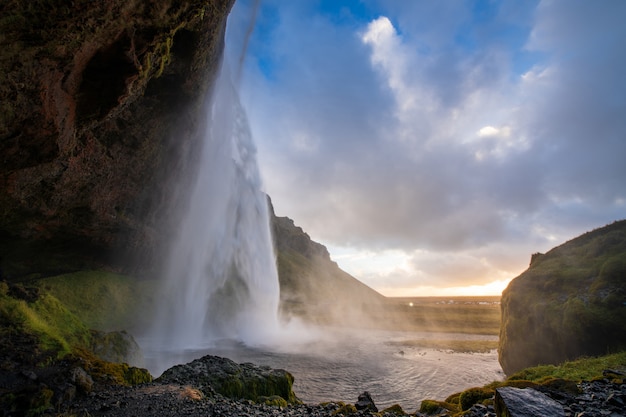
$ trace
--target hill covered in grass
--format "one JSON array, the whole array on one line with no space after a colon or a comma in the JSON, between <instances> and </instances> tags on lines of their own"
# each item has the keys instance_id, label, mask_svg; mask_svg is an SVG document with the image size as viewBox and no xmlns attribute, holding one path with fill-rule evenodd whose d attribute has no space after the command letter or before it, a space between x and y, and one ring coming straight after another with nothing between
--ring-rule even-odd
<instances>
[{"instance_id":1,"label":"hill covered in grass","mask_svg":"<svg viewBox=\"0 0 626 417\"><path fill-rule=\"evenodd\" d=\"M555 248L544 254L534 254L529 268L509 284L502 297L502 324L500 334L499 359L505 373L510 374L527 367L543 364L556 364L585 355L593 356L626 350L626 221L622 220L584 234Z\"/></svg>"}]
</instances>

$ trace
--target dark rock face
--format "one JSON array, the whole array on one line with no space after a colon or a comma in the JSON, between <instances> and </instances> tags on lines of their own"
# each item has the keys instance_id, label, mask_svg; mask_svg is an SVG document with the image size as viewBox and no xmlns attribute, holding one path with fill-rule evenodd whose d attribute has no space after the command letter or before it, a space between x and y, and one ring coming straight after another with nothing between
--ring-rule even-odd
<instances>
[{"instance_id":1,"label":"dark rock face","mask_svg":"<svg viewBox=\"0 0 626 417\"><path fill-rule=\"evenodd\" d=\"M502 297L502 324L500 334L499 359L505 373L509 375L524 368L542 364L556 364L585 355L595 356L626 349L626 221L619 221L576 238L542 255L535 255L529 268L511 282Z\"/></svg>"},{"instance_id":2,"label":"dark rock face","mask_svg":"<svg viewBox=\"0 0 626 417\"><path fill-rule=\"evenodd\" d=\"M0 98L0 248L4 274L16 277L34 272L54 272L97 267L126 267L131 258L154 253L162 230L159 223L165 202L177 198L173 185L180 173L192 167L197 131L203 120L202 108L207 90L215 74L222 49L225 20L234 0L188 1L183 2L154 0L131 2L119 0L96 2L84 0L73 2L71 7L51 2L25 2L10 0L0 5Z\"/></svg>"}]
</instances>

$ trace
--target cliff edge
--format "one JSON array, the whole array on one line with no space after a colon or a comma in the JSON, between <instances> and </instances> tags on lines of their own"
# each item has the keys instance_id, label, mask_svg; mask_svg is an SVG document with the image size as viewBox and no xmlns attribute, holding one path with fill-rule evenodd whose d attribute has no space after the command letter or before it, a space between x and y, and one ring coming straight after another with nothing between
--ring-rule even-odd
<instances>
[{"instance_id":1,"label":"cliff edge","mask_svg":"<svg viewBox=\"0 0 626 417\"><path fill-rule=\"evenodd\" d=\"M281 311L284 316L295 316L320 324L344 324L366 326L375 324L386 305L386 298L341 269L331 258L326 247L316 242L289 218L276 216L271 202L269 202L270 214L276 252L281 294L280 299Z\"/></svg>"},{"instance_id":2,"label":"cliff edge","mask_svg":"<svg viewBox=\"0 0 626 417\"><path fill-rule=\"evenodd\" d=\"M157 250L161 239L164 202L176 199L174 184L179 175L192 167L198 128L203 119L201 109L222 54L225 22L234 0L197 0L99 1L79 0L67 5L57 2L8 0L0 5L0 165L0 255L5 276L18 277L36 272L46 274L93 268L124 269L139 257L149 260Z\"/></svg>"},{"instance_id":3,"label":"cliff edge","mask_svg":"<svg viewBox=\"0 0 626 417\"><path fill-rule=\"evenodd\" d=\"M529 268L511 282L502 295L502 322L500 336L499 359L505 374L510 374L525 368L541 364L557 364L583 356L596 356L626 349L626 219L584 234L555 248L544 254L533 254Z\"/></svg>"}]
</instances>

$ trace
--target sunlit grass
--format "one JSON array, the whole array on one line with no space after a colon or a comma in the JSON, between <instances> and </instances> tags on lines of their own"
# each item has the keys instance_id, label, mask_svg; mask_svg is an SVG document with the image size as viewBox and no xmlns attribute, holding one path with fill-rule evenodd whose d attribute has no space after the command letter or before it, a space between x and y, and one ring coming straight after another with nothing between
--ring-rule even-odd
<instances>
[{"instance_id":1,"label":"sunlit grass","mask_svg":"<svg viewBox=\"0 0 626 417\"><path fill-rule=\"evenodd\" d=\"M425 297L421 298L390 298L390 309L382 319L388 321L390 326L410 331L495 335L499 335L501 318L499 297Z\"/></svg>"},{"instance_id":2,"label":"sunlit grass","mask_svg":"<svg viewBox=\"0 0 626 417\"><path fill-rule=\"evenodd\" d=\"M604 370L619 370L622 372L626 371L626 351L601 357L581 358L573 361L569 361L559 365L545 365L528 368L511 375L507 380L527 380L536 382L540 382L548 378L558 378L576 381L589 380L602 377Z\"/></svg>"}]
</instances>

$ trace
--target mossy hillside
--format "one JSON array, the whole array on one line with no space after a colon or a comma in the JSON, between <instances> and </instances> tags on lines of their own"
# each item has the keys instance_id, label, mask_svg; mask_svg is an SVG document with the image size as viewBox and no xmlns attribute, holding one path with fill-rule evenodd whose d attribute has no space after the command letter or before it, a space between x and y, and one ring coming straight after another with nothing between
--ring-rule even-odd
<instances>
[{"instance_id":1,"label":"mossy hillside","mask_svg":"<svg viewBox=\"0 0 626 417\"><path fill-rule=\"evenodd\" d=\"M500 362L506 373L510 374L531 365L557 363L585 355L594 356L626 349L626 221L620 221L585 234L562 245L543 255L535 255L529 269L514 280L502 294L502 325L500 333Z\"/></svg>"},{"instance_id":2,"label":"mossy hillside","mask_svg":"<svg viewBox=\"0 0 626 417\"><path fill-rule=\"evenodd\" d=\"M28 300L14 297L10 292L9 287L6 283L0 283L0 316L1 332L11 332L22 333L36 337L38 347L41 351L52 352L54 357L60 358L70 353L75 346L88 347L92 338L88 328L57 299L52 295L44 293L40 294L31 292Z\"/></svg>"},{"instance_id":3,"label":"mossy hillside","mask_svg":"<svg viewBox=\"0 0 626 417\"><path fill-rule=\"evenodd\" d=\"M150 306L155 293L156 282L145 280L140 281L132 277L103 271L82 271L41 279L36 282L37 286L62 301L65 306L91 329L106 331L132 330L132 326L142 324L142 315L146 320L150 313Z\"/></svg>"},{"instance_id":4,"label":"mossy hillside","mask_svg":"<svg viewBox=\"0 0 626 417\"><path fill-rule=\"evenodd\" d=\"M93 334L83 322L52 295L39 290L35 287L25 287L19 284L10 287L4 282L0 282L0 335L7 345L1 348L12 348L10 340L15 337L22 339L24 335L34 342L32 357L33 365L45 366L54 364L58 360L62 359L66 361L79 363L95 378L108 383L131 385L151 381L151 377L147 370L133 367L123 363L112 363L99 359L91 352L90 348L94 342Z\"/></svg>"}]
</instances>

